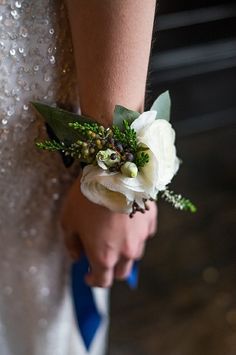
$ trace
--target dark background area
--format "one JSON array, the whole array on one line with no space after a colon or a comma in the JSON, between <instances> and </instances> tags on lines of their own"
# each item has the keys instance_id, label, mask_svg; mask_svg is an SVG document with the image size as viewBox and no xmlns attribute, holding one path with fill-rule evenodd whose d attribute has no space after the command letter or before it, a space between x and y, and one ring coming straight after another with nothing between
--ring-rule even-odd
<instances>
[{"instance_id":1,"label":"dark background area","mask_svg":"<svg viewBox=\"0 0 236 355\"><path fill-rule=\"evenodd\" d=\"M159 94L169 88L172 101L172 122L177 134L176 144L178 155L184 162L173 181L172 188L190 198L198 205L198 212L194 215L176 211L164 202L159 202L159 229L156 237L148 243L145 256L141 264L139 288L132 292L125 283L116 283L112 289L111 306L111 323L109 355L236 355L236 239L234 226L236 218L235 199L236 161L236 6L233 1L180 1L160 0L155 21L154 39L147 87L146 110Z\"/></svg>"}]
</instances>

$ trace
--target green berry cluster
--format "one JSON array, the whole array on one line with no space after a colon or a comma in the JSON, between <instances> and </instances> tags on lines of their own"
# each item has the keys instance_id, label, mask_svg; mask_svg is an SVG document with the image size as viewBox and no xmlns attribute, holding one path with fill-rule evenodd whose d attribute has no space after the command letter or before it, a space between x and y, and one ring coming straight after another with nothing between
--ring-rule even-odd
<instances>
[{"instance_id":1,"label":"green berry cluster","mask_svg":"<svg viewBox=\"0 0 236 355\"><path fill-rule=\"evenodd\" d=\"M82 124L78 122L73 123L69 123L69 126L74 129L79 131L81 138L67 148L65 152L66 155L69 155L86 163L92 163L96 158L96 154L105 147L106 143L106 135L104 127L96 123L86 123L86 122Z\"/></svg>"},{"instance_id":2,"label":"green berry cluster","mask_svg":"<svg viewBox=\"0 0 236 355\"><path fill-rule=\"evenodd\" d=\"M41 149L52 151L62 151L65 155L70 156L83 162L91 164L96 161L96 155L101 150L112 149L114 152L114 160L119 156L119 162L110 167L109 171L120 171L122 165L128 161L136 164L138 168L144 166L149 160L148 154L144 152L145 148L140 147L137 140L136 133L129 125L128 121L124 120L122 131L117 125L107 129L96 123L82 123L77 122L69 123L69 127L79 132L80 139L70 145L66 145L64 142L59 143L54 140L50 141L48 140L36 143L36 146Z\"/></svg>"},{"instance_id":3,"label":"green berry cluster","mask_svg":"<svg viewBox=\"0 0 236 355\"><path fill-rule=\"evenodd\" d=\"M47 140L43 142L37 142L36 145L38 148L51 151L62 151L66 156L70 156L83 162L87 163L91 163L95 160L97 152L103 149L106 144L105 134L105 130L103 126L99 126L97 123L91 124L86 123L82 124L75 122L77 123L69 123L70 127L79 131L81 138L75 142L70 145L66 145L65 143L59 143L54 140L51 141Z\"/></svg>"},{"instance_id":4,"label":"green berry cluster","mask_svg":"<svg viewBox=\"0 0 236 355\"><path fill-rule=\"evenodd\" d=\"M73 129L77 130L84 136L88 135L88 132L92 132L99 135L103 134L105 129L104 128L103 126L96 123L88 123L86 122L82 124L78 122L72 122L74 123L69 123L69 127L73 128ZM91 136L91 133L90 134Z\"/></svg>"}]
</instances>

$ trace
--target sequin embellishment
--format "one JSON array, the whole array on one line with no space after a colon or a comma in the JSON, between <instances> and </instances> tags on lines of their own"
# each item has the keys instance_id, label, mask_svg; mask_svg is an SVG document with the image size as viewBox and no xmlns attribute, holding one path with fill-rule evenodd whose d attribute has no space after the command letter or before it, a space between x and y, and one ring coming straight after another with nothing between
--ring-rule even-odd
<instances>
[{"instance_id":1,"label":"sequin embellishment","mask_svg":"<svg viewBox=\"0 0 236 355\"><path fill-rule=\"evenodd\" d=\"M64 168L60 158L56 153L53 157L37 150L34 146L34 140L40 133L45 134L43 123L38 120L28 102L35 100L75 107L78 106L76 88L73 55L68 22L65 5L59 0L0 0L0 168L0 236L1 240L0 257L0 321L2 325L0 331L0 354L40 354L42 349L35 350L35 338L45 333L44 355L61 355L65 345L61 346L60 341L65 340L72 323L70 317L66 320L67 311L61 311L68 306L62 304L60 297L64 296L64 290L66 283L67 267L58 220L60 201L72 178L71 173ZM46 330L56 317L61 325L47 335ZM8 334L8 338L4 337L5 329ZM5 343L9 337L9 344Z\"/></svg>"}]
</instances>

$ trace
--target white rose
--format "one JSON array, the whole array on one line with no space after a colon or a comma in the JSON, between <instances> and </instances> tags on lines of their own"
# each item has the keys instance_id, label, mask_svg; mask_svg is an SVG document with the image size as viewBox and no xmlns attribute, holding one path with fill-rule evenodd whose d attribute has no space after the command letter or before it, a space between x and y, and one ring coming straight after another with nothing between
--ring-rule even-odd
<instances>
[{"instance_id":1,"label":"white rose","mask_svg":"<svg viewBox=\"0 0 236 355\"><path fill-rule=\"evenodd\" d=\"M176 156L176 152L174 144L175 137L175 133L168 121L160 119L156 120L156 111L148 111L143 113L133 122L131 126L136 131L137 135L138 143L148 148L146 152L149 156L149 162L142 168L140 168L138 175L133 178L129 178L118 172L113 173L103 170L97 166L88 165L84 168L81 183L81 191L87 198L95 203L105 206L113 211L127 213L132 212L132 205L135 200L140 207L144 208L144 204L143 199L156 198L158 191L164 190L166 186L171 180L174 175L177 171L179 166L179 161Z\"/></svg>"}]
</instances>

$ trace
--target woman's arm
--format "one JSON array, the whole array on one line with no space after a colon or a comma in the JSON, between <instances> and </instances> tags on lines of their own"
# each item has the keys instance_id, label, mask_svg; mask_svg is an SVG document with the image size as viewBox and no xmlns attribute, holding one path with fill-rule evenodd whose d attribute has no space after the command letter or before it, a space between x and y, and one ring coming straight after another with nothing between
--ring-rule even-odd
<instances>
[{"instance_id":1,"label":"woman's arm","mask_svg":"<svg viewBox=\"0 0 236 355\"><path fill-rule=\"evenodd\" d=\"M92 117L104 125L110 125L115 104L119 104L140 112L143 110L147 72L150 52L155 5L155 0L83 0L67 0L72 34L78 81L80 104L82 114ZM154 203L150 203L150 211L144 215L137 213L132 220L128 215L111 212L106 208L92 203L83 196L80 190L80 183L79 178L69 192L64 204L62 223L67 235L67 245L73 254L80 252L81 245L90 261L91 271L87 278L87 283L93 286L109 287L112 283L114 278L123 279L129 274L133 261L142 255L146 238L156 230L156 207Z\"/></svg>"},{"instance_id":2,"label":"woman's arm","mask_svg":"<svg viewBox=\"0 0 236 355\"><path fill-rule=\"evenodd\" d=\"M119 104L134 110L141 112L144 106L144 101L146 81L152 35L155 7L155 0L67 0L72 34L79 90L80 102L82 113L92 117L103 124L111 124L112 116L115 104Z\"/></svg>"}]
</instances>

